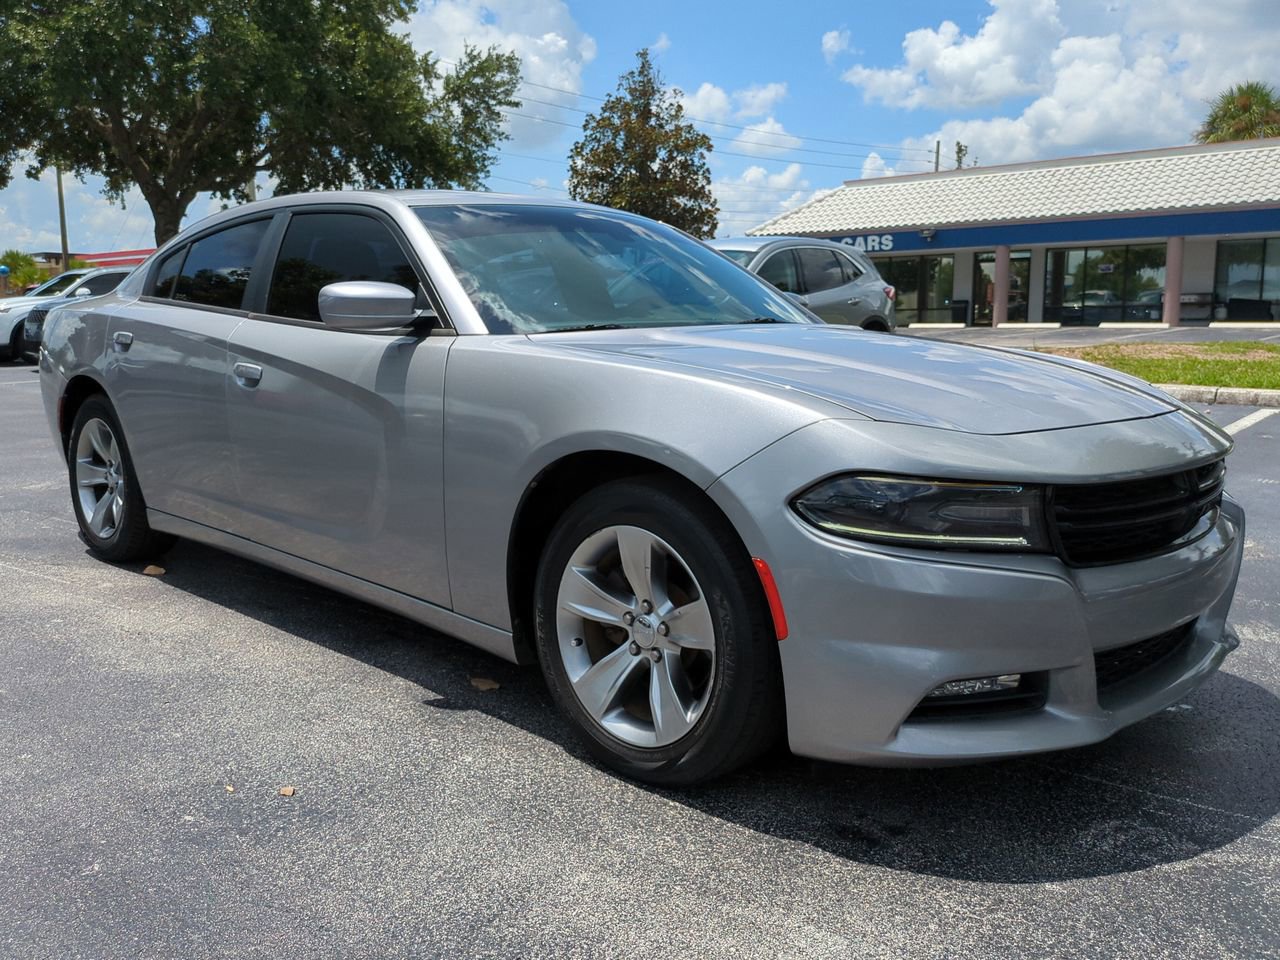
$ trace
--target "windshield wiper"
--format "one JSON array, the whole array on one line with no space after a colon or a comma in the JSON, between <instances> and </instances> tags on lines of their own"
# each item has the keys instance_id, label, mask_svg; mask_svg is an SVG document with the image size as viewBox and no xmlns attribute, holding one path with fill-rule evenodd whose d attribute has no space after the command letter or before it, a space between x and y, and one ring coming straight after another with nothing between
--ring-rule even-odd
<instances>
[{"instance_id":1,"label":"windshield wiper","mask_svg":"<svg viewBox=\"0 0 1280 960\"><path fill-rule=\"evenodd\" d=\"M552 333L603 330L626 329L628 325L617 323L595 323L583 325L549 329L540 332Z\"/></svg>"},{"instance_id":2,"label":"windshield wiper","mask_svg":"<svg viewBox=\"0 0 1280 960\"><path fill-rule=\"evenodd\" d=\"M745 324L785 324L791 322L772 317L759 317L739 322Z\"/></svg>"}]
</instances>

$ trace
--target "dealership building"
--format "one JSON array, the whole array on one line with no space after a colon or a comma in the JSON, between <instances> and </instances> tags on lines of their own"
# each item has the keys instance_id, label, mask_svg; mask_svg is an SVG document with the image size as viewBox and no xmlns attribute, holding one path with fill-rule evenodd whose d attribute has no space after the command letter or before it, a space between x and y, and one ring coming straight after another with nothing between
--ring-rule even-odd
<instances>
[{"instance_id":1,"label":"dealership building","mask_svg":"<svg viewBox=\"0 0 1280 960\"><path fill-rule=\"evenodd\" d=\"M851 181L750 231L752 235L812 236L834 240L865 251L896 290L898 324L940 323L1161 324L1280 320L1280 138L1183 147Z\"/></svg>"}]
</instances>

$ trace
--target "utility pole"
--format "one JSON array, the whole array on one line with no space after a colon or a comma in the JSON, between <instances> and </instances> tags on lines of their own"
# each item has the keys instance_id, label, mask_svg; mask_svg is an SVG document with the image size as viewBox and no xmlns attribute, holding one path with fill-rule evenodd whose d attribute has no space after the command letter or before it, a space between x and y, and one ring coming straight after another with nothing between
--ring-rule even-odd
<instances>
[{"instance_id":1,"label":"utility pole","mask_svg":"<svg viewBox=\"0 0 1280 960\"><path fill-rule=\"evenodd\" d=\"M69 268L69 251L64 198L61 169L55 165L55 171L61 240L61 267L64 272Z\"/></svg>"},{"instance_id":2,"label":"utility pole","mask_svg":"<svg viewBox=\"0 0 1280 960\"><path fill-rule=\"evenodd\" d=\"M935 162L934 171L937 172L940 170L940 140L935 140Z\"/></svg>"}]
</instances>

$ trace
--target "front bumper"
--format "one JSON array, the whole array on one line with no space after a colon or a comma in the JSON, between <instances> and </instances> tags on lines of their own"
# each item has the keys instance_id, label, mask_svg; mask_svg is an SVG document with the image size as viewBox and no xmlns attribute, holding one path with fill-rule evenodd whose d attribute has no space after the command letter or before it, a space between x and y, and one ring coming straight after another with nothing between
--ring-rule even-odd
<instances>
[{"instance_id":1,"label":"front bumper","mask_svg":"<svg viewBox=\"0 0 1280 960\"><path fill-rule=\"evenodd\" d=\"M1054 556L968 554L882 548L815 532L784 506L760 510L768 486L776 503L779 475L802 474L793 445L781 442L724 477L710 491L743 533L752 554L766 559L774 571L791 631L780 647L787 701L788 736L794 753L825 759L883 765L948 763L1036 753L1094 743L1184 697L1211 674L1238 642L1226 622L1242 557L1245 519L1239 506L1226 497L1216 525L1206 537L1175 552L1140 561L1090 568L1070 568ZM1043 707L1022 712L908 719L929 692L947 681L1014 673L1037 674L1046 687ZM1099 695L1094 655L1156 636L1193 621L1189 637L1173 654Z\"/></svg>"}]
</instances>

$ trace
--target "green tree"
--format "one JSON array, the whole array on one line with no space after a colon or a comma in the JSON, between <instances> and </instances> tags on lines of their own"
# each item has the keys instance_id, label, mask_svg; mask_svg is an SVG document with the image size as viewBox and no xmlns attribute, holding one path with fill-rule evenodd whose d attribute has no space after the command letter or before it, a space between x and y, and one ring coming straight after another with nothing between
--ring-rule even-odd
<instances>
[{"instance_id":1,"label":"green tree","mask_svg":"<svg viewBox=\"0 0 1280 960\"><path fill-rule=\"evenodd\" d=\"M620 78L617 91L608 97L597 114L590 114L584 119L582 139L575 143L570 152L569 194L575 199L618 208L663 221L699 237L711 237L716 230L719 210L710 188L710 173L704 156L713 149L710 138L685 121L678 91L665 89L647 50L637 52L638 66Z\"/></svg>"},{"instance_id":2,"label":"green tree","mask_svg":"<svg viewBox=\"0 0 1280 960\"><path fill-rule=\"evenodd\" d=\"M7 280L8 290L19 292L26 287L46 279L46 274L38 266L33 257L14 249L9 249L0 254L0 264L9 268L10 272Z\"/></svg>"},{"instance_id":3,"label":"green tree","mask_svg":"<svg viewBox=\"0 0 1280 960\"><path fill-rule=\"evenodd\" d=\"M29 152L35 158L27 174L58 164L82 177L91 173L106 178L106 195L118 199L135 184L152 210L158 244L176 233L187 208L200 192L243 202L258 171L271 171L280 193L342 187L478 187L487 174L502 132L502 108L518 106L519 60L514 54L469 48L447 74L429 54L419 57L397 28L415 8L412 0L65 0L0 0L0 86L4 124L0 129L0 187L6 186L12 162Z\"/></svg>"},{"instance_id":4,"label":"green tree","mask_svg":"<svg viewBox=\"0 0 1280 960\"><path fill-rule=\"evenodd\" d=\"M1210 104L1210 111L1195 136L1199 143L1217 143L1280 136L1280 99L1275 88L1262 82L1251 81L1232 86L1218 95Z\"/></svg>"}]
</instances>

